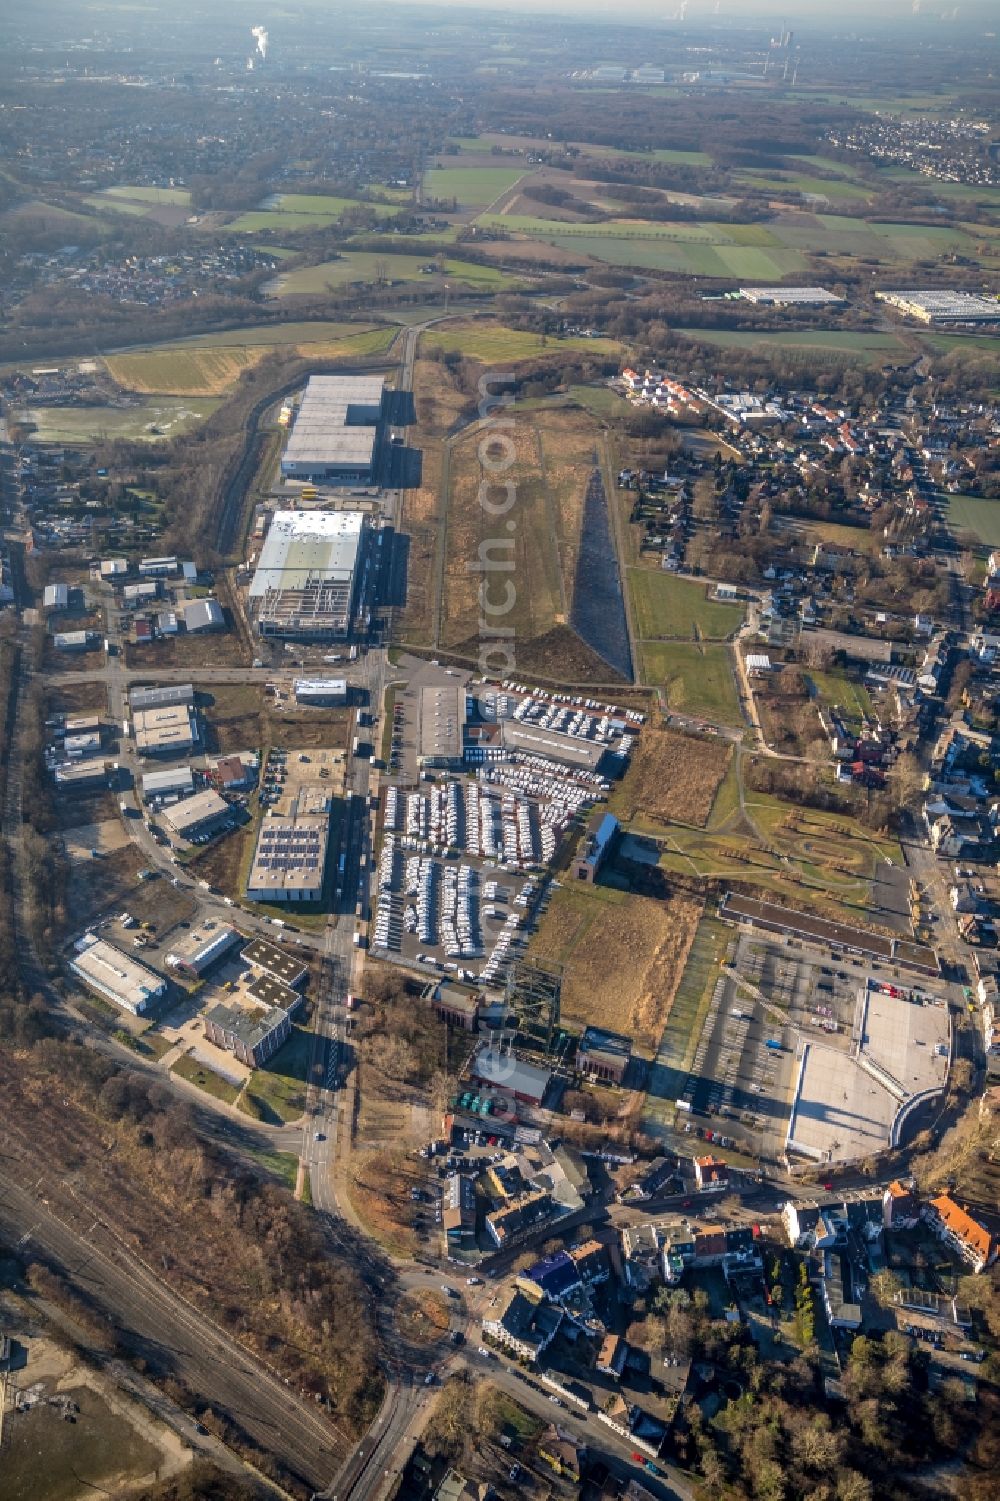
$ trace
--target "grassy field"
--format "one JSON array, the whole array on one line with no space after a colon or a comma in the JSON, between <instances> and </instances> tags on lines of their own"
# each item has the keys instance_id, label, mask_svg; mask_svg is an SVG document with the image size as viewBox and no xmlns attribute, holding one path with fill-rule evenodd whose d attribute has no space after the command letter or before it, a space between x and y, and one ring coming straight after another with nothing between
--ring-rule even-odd
<instances>
[{"instance_id":1,"label":"grassy field","mask_svg":"<svg viewBox=\"0 0 1000 1501\"><path fill-rule=\"evenodd\" d=\"M678 578L665 571L631 568L627 575L637 633L642 640L657 638L700 639L725 639L734 633L742 623L745 613L743 606L709 599L709 585Z\"/></svg>"},{"instance_id":2,"label":"grassy field","mask_svg":"<svg viewBox=\"0 0 1000 1501\"><path fill-rule=\"evenodd\" d=\"M701 644L686 642L644 644L640 651L642 674L645 684L662 688L670 710L714 723L736 725L742 722L735 684L726 648L721 644Z\"/></svg>"},{"instance_id":3,"label":"grassy field","mask_svg":"<svg viewBox=\"0 0 1000 1501\"><path fill-rule=\"evenodd\" d=\"M424 199L456 200L460 208L485 208L513 186L524 173L524 168L488 165L488 166L431 167L425 174L423 182Z\"/></svg>"},{"instance_id":4,"label":"grassy field","mask_svg":"<svg viewBox=\"0 0 1000 1501\"><path fill-rule=\"evenodd\" d=\"M646 728L641 735L624 778L611 794L609 806L623 824L637 823L644 827L676 821L703 827L715 813L720 788L731 764L733 749L729 741L694 738L669 729L663 731Z\"/></svg>"},{"instance_id":5,"label":"grassy field","mask_svg":"<svg viewBox=\"0 0 1000 1501\"><path fill-rule=\"evenodd\" d=\"M173 1064L171 1071L215 1098L227 1104L235 1103L240 1090L227 1079L206 1065L201 1064L197 1059L189 1055L184 1055Z\"/></svg>"},{"instance_id":6,"label":"grassy field","mask_svg":"<svg viewBox=\"0 0 1000 1501\"><path fill-rule=\"evenodd\" d=\"M774 349L807 349L811 355L827 355L854 360L861 356L867 364L884 363L889 359L910 360L913 352L895 334L882 332L826 330L764 332L723 329L680 329L676 331L695 342L731 349L758 348L763 352Z\"/></svg>"},{"instance_id":7,"label":"grassy field","mask_svg":"<svg viewBox=\"0 0 1000 1501\"><path fill-rule=\"evenodd\" d=\"M265 201L265 206L239 215L223 227L227 232L250 233L273 230L290 233L305 229L322 228L340 222L347 211L356 208L363 208L379 219L391 218L400 212L397 204L353 200L329 195L277 194Z\"/></svg>"},{"instance_id":8,"label":"grassy field","mask_svg":"<svg viewBox=\"0 0 1000 1501\"><path fill-rule=\"evenodd\" d=\"M616 341L602 338L592 339L573 337L556 339L529 332L512 329L496 323L469 321L452 322L429 331L424 337L427 346L460 352L469 358L486 363L507 364L569 349L577 350L588 349L596 353L616 352L620 347Z\"/></svg>"},{"instance_id":9,"label":"grassy field","mask_svg":"<svg viewBox=\"0 0 1000 1501\"><path fill-rule=\"evenodd\" d=\"M439 268L419 255L391 254L363 251L347 251L339 259L297 269L279 277L275 295L282 297L322 294L329 286L342 286L355 281L372 282L382 268L390 281L436 281L447 280L491 292L516 284L516 279L508 277L497 268L451 258L446 258ZM434 268L433 275L423 272L421 268L429 264Z\"/></svg>"},{"instance_id":10,"label":"grassy field","mask_svg":"<svg viewBox=\"0 0 1000 1501\"><path fill-rule=\"evenodd\" d=\"M784 195L822 195L831 199L868 199L873 196L873 190L840 178L824 178L797 173L779 172L769 173L751 169L736 174L738 179L749 187L760 189L780 197Z\"/></svg>"},{"instance_id":11,"label":"grassy field","mask_svg":"<svg viewBox=\"0 0 1000 1501\"><path fill-rule=\"evenodd\" d=\"M145 401L131 408L86 407L43 407L29 410L29 418L35 425L35 437L40 442L83 444L117 439L159 441L177 436L198 426L214 412L220 403L215 399L200 397L194 400L167 398Z\"/></svg>"},{"instance_id":12,"label":"grassy field","mask_svg":"<svg viewBox=\"0 0 1000 1501\"><path fill-rule=\"evenodd\" d=\"M655 1124L662 1113L659 1101L669 1102L668 1113L673 1114L673 1103L681 1094L701 1033L716 978L731 938L731 930L716 919L707 915L702 917L689 950L680 981L677 986L658 1045L656 1060L650 1072L646 1108Z\"/></svg>"},{"instance_id":13,"label":"grassy field","mask_svg":"<svg viewBox=\"0 0 1000 1501\"><path fill-rule=\"evenodd\" d=\"M582 1027L592 1023L622 1031L647 1050L655 1046L700 915L700 903L680 894L664 902L600 886L571 886L557 890L541 922L530 952L565 965L560 1009L563 1020Z\"/></svg>"},{"instance_id":14,"label":"grassy field","mask_svg":"<svg viewBox=\"0 0 1000 1501\"><path fill-rule=\"evenodd\" d=\"M351 359L387 352L398 330L392 325L365 329L354 324L292 324L264 330L240 330L216 337L216 343L200 338L180 344L165 345L104 358L110 375L124 388L140 392L189 396L222 395L233 387L243 372L259 363L276 347L289 347L308 358ZM284 337L266 337L257 342L242 342L240 335L251 340L258 334L274 335L280 332Z\"/></svg>"},{"instance_id":15,"label":"grassy field","mask_svg":"<svg viewBox=\"0 0 1000 1501\"><path fill-rule=\"evenodd\" d=\"M300 1118L305 1108L308 1073L313 1045L312 1035L300 1027L293 1027L290 1037L264 1067L255 1070L240 1100L240 1106L249 1114L270 1124L286 1123Z\"/></svg>"},{"instance_id":16,"label":"grassy field","mask_svg":"<svg viewBox=\"0 0 1000 1501\"><path fill-rule=\"evenodd\" d=\"M948 497L947 502L949 525L955 530L962 530L972 532L984 546L992 547L1000 546L1000 501L974 497L953 495Z\"/></svg>"}]
</instances>

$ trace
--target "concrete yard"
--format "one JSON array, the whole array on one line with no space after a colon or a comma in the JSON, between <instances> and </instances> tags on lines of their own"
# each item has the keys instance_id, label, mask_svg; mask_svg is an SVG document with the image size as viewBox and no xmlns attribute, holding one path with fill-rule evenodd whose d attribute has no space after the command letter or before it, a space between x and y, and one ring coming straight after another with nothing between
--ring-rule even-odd
<instances>
[{"instance_id":1,"label":"concrete yard","mask_svg":"<svg viewBox=\"0 0 1000 1501\"><path fill-rule=\"evenodd\" d=\"M86 824L66 830L64 836L67 857L72 861L83 861L95 858L94 851L99 856L124 848L129 844L129 836L120 819L114 818L94 823Z\"/></svg>"}]
</instances>

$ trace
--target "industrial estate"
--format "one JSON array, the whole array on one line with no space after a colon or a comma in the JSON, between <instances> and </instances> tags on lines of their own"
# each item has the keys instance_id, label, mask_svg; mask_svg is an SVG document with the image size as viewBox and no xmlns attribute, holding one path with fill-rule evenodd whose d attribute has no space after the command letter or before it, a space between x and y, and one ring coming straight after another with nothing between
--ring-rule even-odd
<instances>
[{"instance_id":1,"label":"industrial estate","mask_svg":"<svg viewBox=\"0 0 1000 1501\"><path fill-rule=\"evenodd\" d=\"M86 20L43 0L6 29L0 64L0 795L0 1051L7 1129L0 1169L0 1501L248 1501L931 1501L995 1496L1000 1405L1000 284L998 111L987 8L937 15L764 18L693 4L657 20L399 8L380 18L287 11L269 28L187 9L120 9Z\"/></svg>"}]
</instances>

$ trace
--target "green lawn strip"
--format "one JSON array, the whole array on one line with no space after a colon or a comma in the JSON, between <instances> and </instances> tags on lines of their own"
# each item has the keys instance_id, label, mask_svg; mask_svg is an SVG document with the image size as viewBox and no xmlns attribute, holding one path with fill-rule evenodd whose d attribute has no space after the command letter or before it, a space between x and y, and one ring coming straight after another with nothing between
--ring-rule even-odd
<instances>
[{"instance_id":1,"label":"green lawn strip","mask_svg":"<svg viewBox=\"0 0 1000 1501\"><path fill-rule=\"evenodd\" d=\"M228 1104L234 1104L240 1092L240 1088L206 1065L202 1064L195 1058L185 1054L172 1065L171 1071L201 1089L208 1094Z\"/></svg>"},{"instance_id":2,"label":"green lawn strip","mask_svg":"<svg viewBox=\"0 0 1000 1501\"><path fill-rule=\"evenodd\" d=\"M287 1123L300 1119L305 1109L308 1075L313 1049L313 1034L298 1026L293 1026L290 1037L265 1065L255 1070L240 1097L240 1109L268 1124Z\"/></svg>"},{"instance_id":3,"label":"green lawn strip","mask_svg":"<svg viewBox=\"0 0 1000 1501\"><path fill-rule=\"evenodd\" d=\"M991 547L1000 546L1000 500L992 500L978 497L953 495L948 497L947 504L949 525L954 530L972 532L984 546Z\"/></svg>"}]
</instances>

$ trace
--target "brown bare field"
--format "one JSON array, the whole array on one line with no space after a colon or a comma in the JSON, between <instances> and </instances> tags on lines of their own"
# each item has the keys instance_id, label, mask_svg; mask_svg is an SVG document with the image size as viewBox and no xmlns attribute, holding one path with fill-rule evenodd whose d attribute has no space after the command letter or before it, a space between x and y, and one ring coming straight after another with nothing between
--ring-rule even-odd
<instances>
[{"instance_id":1,"label":"brown bare field","mask_svg":"<svg viewBox=\"0 0 1000 1501\"><path fill-rule=\"evenodd\" d=\"M561 1003L563 1020L580 1025L596 1024L630 1035L641 1048L654 1049L670 1008L703 907L700 901L681 893L659 900L600 887L585 890L565 887L556 892L532 945L532 952L565 965Z\"/></svg>"},{"instance_id":2,"label":"brown bare field","mask_svg":"<svg viewBox=\"0 0 1000 1501\"><path fill-rule=\"evenodd\" d=\"M140 922L150 922L161 935L182 920L190 918L196 905L185 893L162 878L142 882L138 881L138 871L142 866L141 852L130 845L91 860L71 864L68 879L67 903L70 925L76 931L113 908L118 909L123 905Z\"/></svg>"},{"instance_id":3,"label":"brown bare field","mask_svg":"<svg viewBox=\"0 0 1000 1501\"><path fill-rule=\"evenodd\" d=\"M251 658L239 633L235 631L188 635L184 633L150 642L127 642L125 648L125 661L129 668L164 668L249 666Z\"/></svg>"},{"instance_id":4,"label":"brown bare field","mask_svg":"<svg viewBox=\"0 0 1000 1501\"><path fill-rule=\"evenodd\" d=\"M47 708L49 714L79 715L97 713L106 715L108 711L107 689L104 683L99 681L77 683L63 682L53 685L47 689Z\"/></svg>"},{"instance_id":5,"label":"brown bare field","mask_svg":"<svg viewBox=\"0 0 1000 1501\"><path fill-rule=\"evenodd\" d=\"M443 508L443 468L444 442L469 404L469 398L459 391L447 366L436 361L417 359L414 366L413 384L417 424L413 442L422 452L422 486L403 493L401 531L409 540L407 575L407 601L400 626L403 639L417 643L431 641L435 607L434 588L439 529Z\"/></svg>"},{"instance_id":6,"label":"brown bare field","mask_svg":"<svg viewBox=\"0 0 1000 1501\"><path fill-rule=\"evenodd\" d=\"M368 1234L398 1255L413 1257L420 1246L420 1237L411 1225L417 1208L410 1199L410 1189L417 1181L404 1153L377 1150L356 1154L352 1162L348 1182L350 1199L355 1212Z\"/></svg>"},{"instance_id":7,"label":"brown bare field","mask_svg":"<svg viewBox=\"0 0 1000 1501\"><path fill-rule=\"evenodd\" d=\"M681 822L704 828L733 753L732 744L720 738L695 738L675 731L645 728L641 735L623 782L613 793L609 805L622 822L629 823L639 817L644 823Z\"/></svg>"},{"instance_id":8,"label":"brown bare field","mask_svg":"<svg viewBox=\"0 0 1000 1501\"><path fill-rule=\"evenodd\" d=\"M346 709L321 709L306 711L278 711L261 688L248 684L235 685L214 685L198 694L206 726L206 747L211 754L221 754L271 745L305 749L326 747L339 748L346 745L350 726L350 711Z\"/></svg>"}]
</instances>

